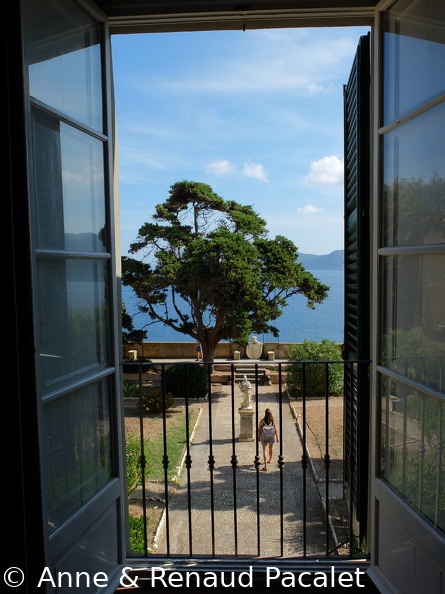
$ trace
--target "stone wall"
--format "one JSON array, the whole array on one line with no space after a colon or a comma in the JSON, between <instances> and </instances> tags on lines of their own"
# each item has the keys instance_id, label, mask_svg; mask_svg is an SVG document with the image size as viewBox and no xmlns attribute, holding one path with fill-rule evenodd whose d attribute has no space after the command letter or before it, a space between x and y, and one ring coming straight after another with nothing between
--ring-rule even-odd
<instances>
[{"instance_id":1,"label":"stone wall","mask_svg":"<svg viewBox=\"0 0 445 594\"><path fill-rule=\"evenodd\" d=\"M196 359L195 342L145 342L141 344L131 345L124 345L123 350L123 355L124 359L148 359L152 360L159 359ZM235 343L221 342L216 346L215 359L223 359L232 360L238 357L247 358L245 347ZM273 359L288 359L288 348L293 343L264 343L262 359L267 360L272 356L268 354L273 352ZM235 354L239 351L239 355Z\"/></svg>"},{"instance_id":2,"label":"stone wall","mask_svg":"<svg viewBox=\"0 0 445 594\"><path fill-rule=\"evenodd\" d=\"M232 376L236 382L240 380L240 372L236 363L233 377L231 367L233 363L229 365L225 364L215 364L213 373L211 375L211 379L212 383L228 384L232 382ZM158 384L161 380L161 373L162 369L166 370L176 363L173 362L162 364L154 364L148 372L142 372L142 385ZM267 368L271 384L279 384L280 375L278 370L279 364L259 363L258 380L260 385L265 384L265 379L263 370ZM139 373L132 373L124 372L122 379L139 382ZM286 366L285 363L282 367L281 377L282 381L286 381L287 374L285 370ZM254 383L255 379L250 378L250 382Z\"/></svg>"}]
</instances>

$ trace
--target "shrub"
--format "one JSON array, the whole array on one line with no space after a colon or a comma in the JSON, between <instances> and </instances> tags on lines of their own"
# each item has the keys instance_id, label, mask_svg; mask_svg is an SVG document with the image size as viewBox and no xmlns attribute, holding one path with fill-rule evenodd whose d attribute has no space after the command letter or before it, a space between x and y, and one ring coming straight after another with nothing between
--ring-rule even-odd
<instances>
[{"instance_id":1,"label":"shrub","mask_svg":"<svg viewBox=\"0 0 445 594\"><path fill-rule=\"evenodd\" d=\"M135 398L139 397L139 384L137 381L131 380L124 380L123 385L123 392L124 398Z\"/></svg>"},{"instance_id":2,"label":"shrub","mask_svg":"<svg viewBox=\"0 0 445 594\"><path fill-rule=\"evenodd\" d=\"M139 358L136 360L128 358L123 358L123 373L131 373L135 374L139 373L139 366L143 367L142 368L142 373L146 373L152 371L156 369L156 365L152 363L151 359L143 358Z\"/></svg>"},{"instance_id":3,"label":"shrub","mask_svg":"<svg viewBox=\"0 0 445 594\"><path fill-rule=\"evenodd\" d=\"M142 413L155 414L162 412L164 407L164 398L161 387L153 386L145 390L142 395ZM174 403L174 396L171 392L167 391L165 393L165 408L166 410L171 407Z\"/></svg>"},{"instance_id":4,"label":"shrub","mask_svg":"<svg viewBox=\"0 0 445 594\"><path fill-rule=\"evenodd\" d=\"M130 544L130 549L132 553L138 553L145 554L145 540L144 533L145 525L143 516L139 517L136 517L130 514L128 515L129 522Z\"/></svg>"},{"instance_id":5,"label":"shrub","mask_svg":"<svg viewBox=\"0 0 445 594\"><path fill-rule=\"evenodd\" d=\"M129 434L126 439L126 462L127 484L127 492L129 497L133 491L142 484L142 474L140 462L140 444L139 440L136 436Z\"/></svg>"},{"instance_id":6,"label":"shrub","mask_svg":"<svg viewBox=\"0 0 445 594\"><path fill-rule=\"evenodd\" d=\"M202 399L205 398L208 392L208 381L206 369L200 365L176 364L166 370L165 375L165 387L166 391L172 392L175 397L185 397L187 395L192 398Z\"/></svg>"},{"instance_id":7,"label":"shrub","mask_svg":"<svg viewBox=\"0 0 445 594\"><path fill-rule=\"evenodd\" d=\"M289 348L288 357L289 361L293 361L297 362L302 361L323 361L325 362L341 360L341 347L334 342L323 338L320 344L314 341L306 340L301 344L295 344ZM326 366L319 363L314 365L308 364L305 367L305 393L307 397L324 395L326 391ZM301 397L303 394L303 366L298 364L288 365L287 372L287 387L294 397ZM343 394L344 376L342 364L328 364L328 394L339 396Z\"/></svg>"}]
</instances>

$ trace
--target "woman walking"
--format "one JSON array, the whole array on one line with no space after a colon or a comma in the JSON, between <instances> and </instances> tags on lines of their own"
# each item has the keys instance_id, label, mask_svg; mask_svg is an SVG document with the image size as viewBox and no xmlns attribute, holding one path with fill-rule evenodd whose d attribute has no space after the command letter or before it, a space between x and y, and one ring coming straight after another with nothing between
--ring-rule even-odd
<instances>
[{"instance_id":1,"label":"woman walking","mask_svg":"<svg viewBox=\"0 0 445 594\"><path fill-rule=\"evenodd\" d=\"M197 354L197 358L196 361L202 361L203 357L203 351L201 343L198 340L195 344L195 349Z\"/></svg>"},{"instance_id":2,"label":"woman walking","mask_svg":"<svg viewBox=\"0 0 445 594\"><path fill-rule=\"evenodd\" d=\"M279 441L277 428L271 409L266 408L264 418L260 419L258 430L258 439L262 445L264 466L260 469L263 471L267 471L267 463L271 463L273 459L273 444Z\"/></svg>"}]
</instances>

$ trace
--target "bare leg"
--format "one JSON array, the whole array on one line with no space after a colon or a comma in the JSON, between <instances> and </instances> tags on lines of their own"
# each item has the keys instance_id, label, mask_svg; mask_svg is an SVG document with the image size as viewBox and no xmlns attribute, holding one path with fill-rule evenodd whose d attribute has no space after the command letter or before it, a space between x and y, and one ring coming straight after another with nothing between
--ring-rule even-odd
<instances>
[{"instance_id":1,"label":"bare leg","mask_svg":"<svg viewBox=\"0 0 445 594\"><path fill-rule=\"evenodd\" d=\"M271 443L269 443L269 463L273 462L272 461L273 449L273 444Z\"/></svg>"},{"instance_id":2,"label":"bare leg","mask_svg":"<svg viewBox=\"0 0 445 594\"><path fill-rule=\"evenodd\" d=\"M267 444L266 442L262 442L263 453L263 457L264 465L262 469L260 470L267 470L266 450Z\"/></svg>"}]
</instances>

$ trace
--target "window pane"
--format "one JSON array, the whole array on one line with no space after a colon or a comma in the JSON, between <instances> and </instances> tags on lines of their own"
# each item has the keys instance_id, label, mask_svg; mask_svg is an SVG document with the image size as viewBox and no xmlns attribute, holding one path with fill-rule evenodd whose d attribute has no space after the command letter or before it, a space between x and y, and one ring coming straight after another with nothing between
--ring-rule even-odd
<instances>
[{"instance_id":1,"label":"window pane","mask_svg":"<svg viewBox=\"0 0 445 594\"><path fill-rule=\"evenodd\" d=\"M384 123L387 124L437 95L445 91L445 70L443 66L445 59L445 3L441 0L399 0L385 13L384 28Z\"/></svg>"},{"instance_id":2,"label":"window pane","mask_svg":"<svg viewBox=\"0 0 445 594\"><path fill-rule=\"evenodd\" d=\"M100 31L97 24L77 3L60 0L56 2L45 0L35 2L30 0L27 7L29 44L29 83L31 96L99 131L103 132L103 118L102 111Z\"/></svg>"},{"instance_id":3,"label":"window pane","mask_svg":"<svg viewBox=\"0 0 445 594\"><path fill-rule=\"evenodd\" d=\"M103 147L102 143L68 126L61 124L62 177L66 249L73 250L105 251L105 205Z\"/></svg>"},{"instance_id":4,"label":"window pane","mask_svg":"<svg viewBox=\"0 0 445 594\"><path fill-rule=\"evenodd\" d=\"M42 390L46 394L58 388L69 385L100 370L109 366L108 346L109 342L107 278L107 263L103 261L83 260L53 260L42 259L38 260L39 315L40 343L38 348L42 386Z\"/></svg>"},{"instance_id":5,"label":"window pane","mask_svg":"<svg viewBox=\"0 0 445 594\"><path fill-rule=\"evenodd\" d=\"M34 132L35 178L36 207L35 212L35 230L38 249L48 249L104 252L106 248L105 219L105 192L103 150L103 143L65 124L60 124L48 116L35 113Z\"/></svg>"},{"instance_id":6,"label":"window pane","mask_svg":"<svg viewBox=\"0 0 445 594\"><path fill-rule=\"evenodd\" d=\"M445 532L445 459L441 445L445 436L445 403L438 399L425 395L391 379L382 377L381 423L382 446L381 455L381 475L409 504L437 527Z\"/></svg>"},{"instance_id":7,"label":"window pane","mask_svg":"<svg viewBox=\"0 0 445 594\"><path fill-rule=\"evenodd\" d=\"M383 292L382 365L435 390L444 392L445 384L445 257L440 255L389 257L383 258Z\"/></svg>"},{"instance_id":8,"label":"window pane","mask_svg":"<svg viewBox=\"0 0 445 594\"><path fill-rule=\"evenodd\" d=\"M445 243L445 103L412 121L386 134L384 138L384 179L382 212L383 216L383 246L418 245L440 243Z\"/></svg>"},{"instance_id":9,"label":"window pane","mask_svg":"<svg viewBox=\"0 0 445 594\"><path fill-rule=\"evenodd\" d=\"M111 479L110 428L110 414L109 397L106 382L101 382L46 404L44 408L44 439L45 447L43 457L48 516L48 523L50 530L55 528L106 484Z\"/></svg>"}]
</instances>

